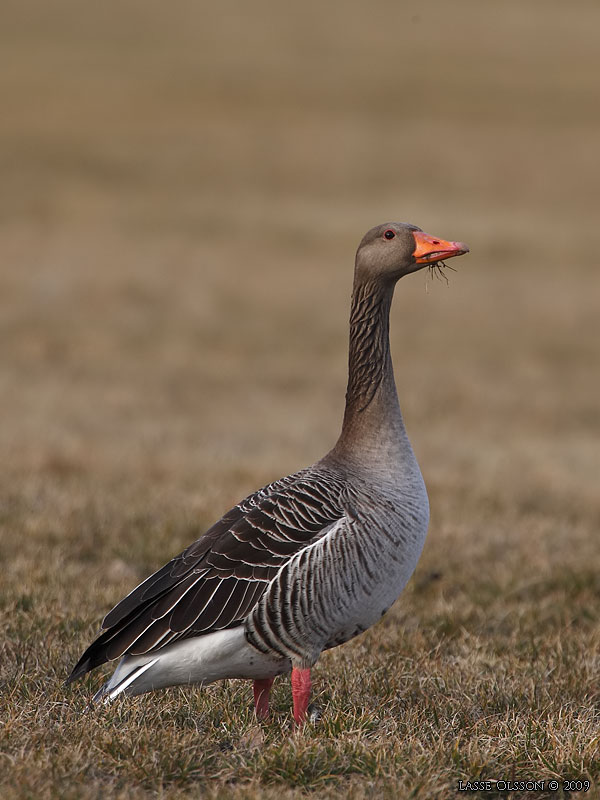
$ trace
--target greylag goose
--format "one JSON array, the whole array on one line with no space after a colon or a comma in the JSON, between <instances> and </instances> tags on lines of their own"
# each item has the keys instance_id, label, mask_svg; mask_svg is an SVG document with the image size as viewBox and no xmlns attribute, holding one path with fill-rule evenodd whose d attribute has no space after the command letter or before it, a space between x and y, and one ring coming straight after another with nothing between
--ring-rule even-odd
<instances>
[{"instance_id":1,"label":"greylag goose","mask_svg":"<svg viewBox=\"0 0 600 800\"><path fill-rule=\"evenodd\" d=\"M389 223L372 228L362 239L356 255L350 319L349 374L342 431L333 449L314 465L269 484L236 505L198 539L119 602L104 618L100 635L83 654L66 682L71 682L105 662L120 659L117 669L93 699L111 700L121 693L133 695L180 684L206 684L224 678L245 678L254 680L254 704L259 719L268 715L270 689L276 675L292 671L293 718L298 725L306 719L311 685L310 671L323 651L352 639L378 621L399 596L415 568L425 540L429 516L427 492L405 428L398 403L389 344L389 315L395 283L403 276L469 251L464 243L433 238L412 224Z\"/></svg>"}]
</instances>

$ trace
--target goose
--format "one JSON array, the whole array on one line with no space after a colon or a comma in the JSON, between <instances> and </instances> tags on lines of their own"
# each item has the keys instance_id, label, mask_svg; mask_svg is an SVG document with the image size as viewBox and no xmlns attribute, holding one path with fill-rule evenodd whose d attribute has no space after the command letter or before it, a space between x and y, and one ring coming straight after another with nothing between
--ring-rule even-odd
<instances>
[{"instance_id":1,"label":"goose","mask_svg":"<svg viewBox=\"0 0 600 800\"><path fill-rule=\"evenodd\" d=\"M268 484L240 502L181 553L135 588L105 616L99 635L85 651L67 679L67 684L106 662L120 659L114 673L92 699L107 702L122 694L132 696L175 685L206 684L225 678L252 679L256 717L268 718L270 689L276 676L291 672L294 725L299 726L306 720L311 688L311 670L323 651L351 640L377 622L400 595L416 566L423 547L429 520L429 503L424 481L408 438L398 402L389 343L389 317L394 288L399 278L427 267L440 269L441 261L469 252L465 243L438 239L407 223L384 223L366 232L356 253L350 320L349 373L342 429L334 448L313 465Z\"/></svg>"}]
</instances>

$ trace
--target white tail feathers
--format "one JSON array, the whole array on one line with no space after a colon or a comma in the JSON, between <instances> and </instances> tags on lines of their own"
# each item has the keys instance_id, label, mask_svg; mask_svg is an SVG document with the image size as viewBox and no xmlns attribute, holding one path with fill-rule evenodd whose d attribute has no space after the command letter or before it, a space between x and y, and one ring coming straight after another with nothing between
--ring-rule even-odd
<instances>
[{"instance_id":1,"label":"white tail feathers","mask_svg":"<svg viewBox=\"0 0 600 800\"><path fill-rule=\"evenodd\" d=\"M149 691L178 685L197 684L204 685L223 678L242 678L259 679L270 678L291 670L291 664L288 659L266 655L258 651L247 642L242 626L178 641L148 654L124 657L107 683L96 694L92 700L109 702L122 693L131 696L138 695Z\"/></svg>"},{"instance_id":2,"label":"white tail feathers","mask_svg":"<svg viewBox=\"0 0 600 800\"><path fill-rule=\"evenodd\" d=\"M134 669L123 679L115 683L115 678L119 678L118 677L120 671L119 667L108 682L94 695L93 700L95 702L102 700L106 703L112 700L126 689L144 673L160 660L157 657L141 665Z\"/></svg>"}]
</instances>

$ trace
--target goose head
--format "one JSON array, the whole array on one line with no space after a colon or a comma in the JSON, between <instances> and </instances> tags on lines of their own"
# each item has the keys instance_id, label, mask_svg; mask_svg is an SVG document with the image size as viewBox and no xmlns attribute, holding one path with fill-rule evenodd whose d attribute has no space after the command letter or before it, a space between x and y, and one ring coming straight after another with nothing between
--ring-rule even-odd
<instances>
[{"instance_id":1,"label":"goose head","mask_svg":"<svg viewBox=\"0 0 600 800\"><path fill-rule=\"evenodd\" d=\"M415 225L395 222L378 225L367 232L359 245L356 256L356 278L367 281L395 282L401 277L421 269L426 266L469 252L468 246L464 242L448 241L428 235Z\"/></svg>"}]
</instances>

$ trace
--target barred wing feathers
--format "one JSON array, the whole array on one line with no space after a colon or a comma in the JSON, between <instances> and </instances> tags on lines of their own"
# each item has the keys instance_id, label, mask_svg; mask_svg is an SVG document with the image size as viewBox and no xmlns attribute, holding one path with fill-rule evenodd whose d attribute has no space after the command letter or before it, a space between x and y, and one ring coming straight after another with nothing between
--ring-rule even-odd
<instances>
[{"instance_id":1,"label":"barred wing feathers","mask_svg":"<svg viewBox=\"0 0 600 800\"><path fill-rule=\"evenodd\" d=\"M175 640L195 636L242 624L280 569L293 555L322 538L336 521L343 517L342 501L343 483L325 471L312 468L281 479L254 493L228 512L201 537L137 587L109 612L103 621L101 634L84 653L69 677L68 683L107 661L119 658L125 654L140 655L162 647Z\"/></svg>"}]
</instances>

